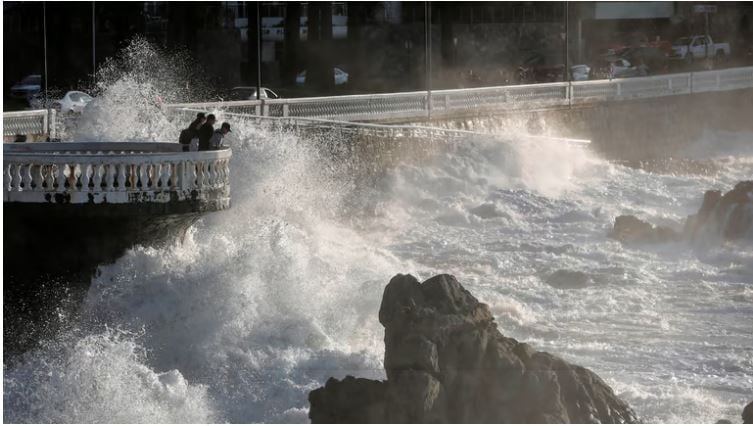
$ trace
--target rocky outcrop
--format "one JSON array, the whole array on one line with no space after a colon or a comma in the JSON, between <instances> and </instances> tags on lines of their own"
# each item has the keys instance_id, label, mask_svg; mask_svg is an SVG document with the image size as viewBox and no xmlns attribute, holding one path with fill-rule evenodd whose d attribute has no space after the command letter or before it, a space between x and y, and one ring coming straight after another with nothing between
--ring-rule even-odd
<instances>
[{"instance_id":1,"label":"rocky outcrop","mask_svg":"<svg viewBox=\"0 0 753 426\"><path fill-rule=\"evenodd\" d=\"M666 227L656 226L630 215L617 216L614 226L609 236L625 244L644 243L658 243L682 240L694 240L703 238L716 237L729 241L753 237L753 181L744 181L737 184L734 189L722 195L722 191L710 190L705 193L701 208L696 214L688 217L681 232Z\"/></svg>"},{"instance_id":2,"label":"rocky outcrop","mask_svg":"<svg viewBox=\"0 0 753 426\"><path fill-rule=\"evenodd\" d=\"M733 240L750 237L753 226L753 181L744 181L737 184L734 189L722 195L720 191L706 191L702 205L697 214L688 217L683 233L690 238L695 238L703 235L707 232L716 235L720 235L726 240Z\"/></svg>"},{"instance_id":3,"label":"rocky outcrop","mask_svg":"<svg viewBox=\"0 0 753 426\"><path fill-rule=\"evenodd\" d=\"M672 229L665 227L655 226L647 222L641 220L631 215L623 215L617 217L612 231L609 236L623 243L631 244L640 243L657 243L675 241L680 239L680 234Z\"/></svg>"},{"instance_id":4,"label":"rocky outcrop","mask_svg":"<svg viewBox=\"0 0 753 426\"><path fill-rule=\"evenodd\" d=\"M744 407L742 414L742 419L744 424L753 424L753 401Z\"/></svg>"},{"instance_id":5,"label":"rocky outcrop","mask_svg":"<svg viewBox=\"0 0 753 426\"><path fill-rule=\"evenodd\" d=\"M379 320L385 328L385 381L358 379L348 376L343 380L329 379L325 386L309 393L310 409L309 416L313 423L435 423L633 423L637 419L629 406L618 398L609 386L590 370L567 362L551 354L537 351L527 344L504 336L500 333L487 305L480 303L451 275L439 275L421 283L409 275L396 275L386 287L379 313Z\"/></svg>"}]
</instances>

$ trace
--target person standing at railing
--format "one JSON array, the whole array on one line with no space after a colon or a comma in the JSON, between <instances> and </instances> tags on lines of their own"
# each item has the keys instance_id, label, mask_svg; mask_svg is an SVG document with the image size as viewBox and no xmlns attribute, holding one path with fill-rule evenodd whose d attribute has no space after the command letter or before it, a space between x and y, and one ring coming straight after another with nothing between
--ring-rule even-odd
<instances>
[{"instance_id":1,"label":"person standing at railing","mask_svg":"<svg viewBox=\"0 0 753 426\"><path fill-rule=\"evenodd\" d=\"M231 131L229 123L223 122L220 129L215 130L210 140L210 149L215 150L221 149L223 146L223 140L225 135Z\"/></svg>"},{"instance_id":2,"label":"person standing at railing","mask_svg":"<svg viewBox=\"0 0 753 426\"><path fill-rule=\"evenodd\" d=\"M179 143L183 145L183 152L192 151L196 151L198 148L198 142L199 130L206 120L204 113L198 113L196 119L185 129L180 133L179 139ZM191 146L195 144L194 141L196 146Z\"/></svg>"},{"instance_id":3,"label":"person standing at railing","mask_svg":"<svg viewBox=\"0 0 753 426\"><path fill-rule=\"evenodd\" d=\"M200 128L198 133L199 141L199 151L205 151L210 149L210 140L214 134L214 130L213 126L216 121L216 117L212 114L208 114L206 121Z\"/></svg>"}]
</instances>

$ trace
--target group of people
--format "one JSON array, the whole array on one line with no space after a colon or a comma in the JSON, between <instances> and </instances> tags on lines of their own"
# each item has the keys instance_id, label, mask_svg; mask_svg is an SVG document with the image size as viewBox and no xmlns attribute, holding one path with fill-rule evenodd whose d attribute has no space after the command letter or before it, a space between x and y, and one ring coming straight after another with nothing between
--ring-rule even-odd
<instances>
[{"instance_id":1,"label":"group of people","mask_svg":"<svg viewBox=\"0 0 753 426\"><path fill-rule=\"evenodd\" d=\"M216 117L212 114L206 115L200 112L187 128L180 133L179 139L179 143L183 145L183 151L199 151L216 150L223 147L223 139L225 135L231 131L229 123L223 122L220 128L215 130L214 125L216 122Z\"/></svg>"}]
</instances>

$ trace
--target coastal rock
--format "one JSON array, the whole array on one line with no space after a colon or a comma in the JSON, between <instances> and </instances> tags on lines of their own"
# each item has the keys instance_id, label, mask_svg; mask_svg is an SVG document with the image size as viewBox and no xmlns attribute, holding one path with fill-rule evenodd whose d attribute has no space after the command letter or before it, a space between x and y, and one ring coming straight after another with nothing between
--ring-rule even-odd
<instances>
[{"instance_id":1,"label":"coastal rock","mask_svg":"<svg viewBox=\"0 0 753 426\"><path fill-rule=\"evenodd\" d=\"M308 395L311 406L309 416L313 423L554 423L633 423L637 421L631 408L616 396L610 387L588 369L571 364L554 355L534 350L530 345L501 335L487 305L481 303L451 275L438 275L421 284L411 275L395 275L385 289L378 319L385 328L385 359L386 381L358 379L349 376L342 380L329 379L324 387L313 391Z\"/></svg>"},{"instance_id":2,"label":"coastal rock","mask_svg":"<svg viewBox=\"0 0 753 426\"><path fill-rule=\"evenodd\" d=\"M623 243L631 244L640 243L658 243L674 241L680 239L680 234L670 228L655 226L647 222L643 221L632 215L623 215L617 217L612 231L609 236Z\"/></svg>"},{"instance_id":3,"label":"coastal rock","mask_svg":"<svg viewBox=\"0 0 753 426\"><path fill-rule=\"evenodd\" d=\"M579 289L587 287L593 284L592 278L587 274L583 272L564 269L559 269L546 278L546 283L555 288L562 289Z\"/></svg>"},{"instance_id":4,"label":"coastal rock","mask_svg":"<svg viewBox=\"0 0 753 426\"><path fill-rule=\"evenodd\" d=\"M685 225L684 234L691 238L702 236L707 232L716 235L720 235L726 240L735 240L750 237L753 226L753 181L744 181L738 183L732 190L722 195L721 191L706 191L702 205L697 214L689 216Z\"/></svg>"},{"instance_id":5,"label":"coastal rock","mask_svg":"<svg viewBox=\"0 0 753 426\"><path fill-rule=\"evenodd\" d=\"M742 414L742 419L744 424L753 424L753 402L752 400L749 404L744 407Z\"/></svg>"},{"instance_id":6,"label":"coastal rock","mask_svg":"<svg viewBox=\"0 0 753 426\"><path fill-rule=\"evenodd\" d=\"M656 226L630 215L617 216L614 226L609 236L625 244L642 243L660 243L681 240L695 240L703 238L716 237L729 241L749 238L753 238L753 181L744 181L738 183L732 190L724 194L717 190L706 191L701 207L697 213L688 217L681 233L666 227Z\"/></svg>"}]
</instances>

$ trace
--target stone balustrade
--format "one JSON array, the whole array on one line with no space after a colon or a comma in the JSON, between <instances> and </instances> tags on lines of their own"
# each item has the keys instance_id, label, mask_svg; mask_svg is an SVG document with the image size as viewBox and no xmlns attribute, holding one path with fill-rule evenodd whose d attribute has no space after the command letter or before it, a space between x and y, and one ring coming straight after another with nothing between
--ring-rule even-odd
<instances>
[{"instance_id":1,"label":"stone balustrade","mask_svg":"<svg viewBox=\"0 0 753 426\"><path fill-rule=\"evenodd\" d=\"M231 153L229 149L195 152L182 152L181 145L174 143L38 143L34 144L5 144L3 163L4 203L64 203L79 204L166 203L195 200L210 196L214 210L229 207L229 164Z\"/></svg>"}]
</instances>

